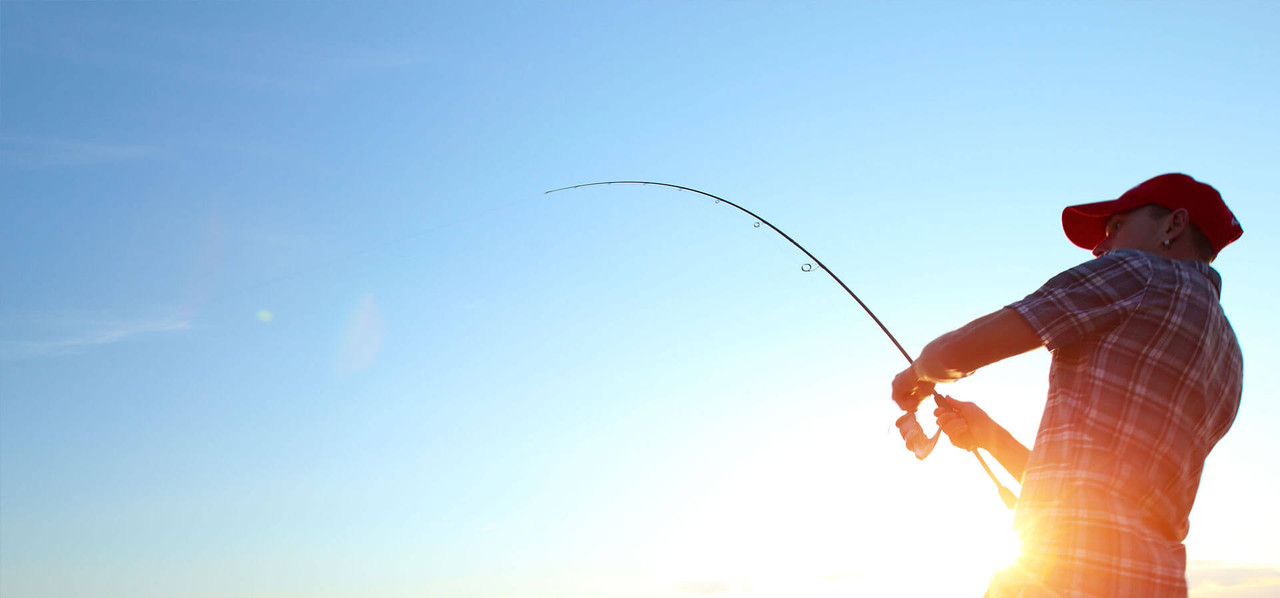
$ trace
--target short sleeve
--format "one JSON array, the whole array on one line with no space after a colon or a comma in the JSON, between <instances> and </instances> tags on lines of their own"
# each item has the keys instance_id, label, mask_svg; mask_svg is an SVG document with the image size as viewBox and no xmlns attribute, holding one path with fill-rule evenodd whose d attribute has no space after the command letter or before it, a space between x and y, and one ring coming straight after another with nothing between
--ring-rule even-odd
<instances>
[{"instance_id":1,"label":"short sleeve","mask_svg":"<svg viewBox=\"0 0 1280 598\"><path fill-rule=\"evenodd\" d=\"M1098 336L1117 326L1140 305L1153 275L1153 269L1148 255L1138 250L1118 250L1087 262L1056 275L1037 290L1023 299L1008 306L1022 316L1032 327L1051 351L1084 339Z\"/></svg>"}]
</instances>

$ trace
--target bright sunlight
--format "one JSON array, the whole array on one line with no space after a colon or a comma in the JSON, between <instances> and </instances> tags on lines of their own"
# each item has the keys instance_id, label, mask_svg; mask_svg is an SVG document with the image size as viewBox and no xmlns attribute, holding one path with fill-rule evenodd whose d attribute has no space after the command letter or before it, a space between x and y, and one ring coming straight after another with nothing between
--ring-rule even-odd
<instances>
[{"instance_id":1,"label":"bright sunlight","mask_svg":"<svg viewBox=\"0 0 1280 598\"><path fill-rule=\"evenodd\" d=\"M845 418L832 418L792 429L760 442L758 448L698 495L690 497L685 509L655 541L653 551L658 554L646 596L745 595L764 597L880 595L904 596L981 595L992 573L1011 563L1017 554L1011 513L1003 508L985 476L966 454L943 443L930 459L947 460L937 467L919 463L891 437L850 441ZM857 456L863 444L885 452L901 449L900 459L881 455ZM905 486L885 487L882 480L907 479ZM851 449L855 459L864 471L850 471ZM931 504L942 505L944 515L931 515Z\"/></svg>"}]
</instances>

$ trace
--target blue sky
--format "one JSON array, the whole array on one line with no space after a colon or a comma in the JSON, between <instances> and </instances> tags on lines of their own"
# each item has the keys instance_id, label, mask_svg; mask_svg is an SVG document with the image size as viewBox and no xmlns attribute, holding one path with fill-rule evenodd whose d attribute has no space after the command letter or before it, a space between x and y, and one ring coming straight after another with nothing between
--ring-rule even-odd
<instances>
[{"instance_id":1,"label":"blue sky","mask_svg":"<svg viewBox=\"0 0 1280 598\"><path fill-rule=\"evenodd\" d=\"M903 360L855 304L783 240L730 209L693 194L643 187L600 187L543 195L546 189L605 179L653 179L702 189L751 207L804 244L853 287L913 353L935 336L1020 297L1089 255L1063 239L1057 218L1063 205L1111 198L1154 174L1182 170L1219 188L1247 231L1215 264L1247 360L1244 402L1236 426L1210 458L1188 541L1194 596L1242 598L1274 592L1280 578L1278 409L1267 395L1266 365L1276 358L1275 197L1280 14L1271 3L520 3L2 3L0 10L0 463L0 594L7 596L508 596L850 595L883 589L979 593L995 563L963 557L1011 523L976 463L950 448L919 464L897 442L887 384ZM1040 352L1002 363L954 386L1030 442L1042 407L1048 356Z\"/></svg>"}]
</instances>

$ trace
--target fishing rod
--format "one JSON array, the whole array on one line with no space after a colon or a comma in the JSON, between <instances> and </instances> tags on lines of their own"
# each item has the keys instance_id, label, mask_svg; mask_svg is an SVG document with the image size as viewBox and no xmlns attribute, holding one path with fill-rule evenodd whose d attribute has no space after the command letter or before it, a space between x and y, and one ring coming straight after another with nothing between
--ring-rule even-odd
<instances>
[{"instance_id":1,"label":"fishing rod","mask_svg":"<svg viewBox=\"0 0 1280 598\"><path fill-rule=\"evenodd\" d=\"M580 184L549 190L543 194L595 186L614 185L650 185L691 192L714 199L718 203L724 203L756 219L756 226L765 225L781 236L807 256L826 273L869 315L908 362L914 366L914 360L884 324L860 298L853 292L851 288L818 258L786 233L763 217L738 204L713 194L689 187L669 183L635 180L619 180ZM930 454L941 433L941 429L931 438L926 436L913 413L907 413L898 419L896 423L903 437L918 459L922 460ZM997 486L1002 500L1008 508L1012 509L1016 503L1017 497L996 476L976 448L970 450L990 478ZM941 408L955 410L948 402L949 398L934 390L932 394L936 404ZM811 267L801 267L805 271L811 271Z\"/></svg>"}]
</instances>

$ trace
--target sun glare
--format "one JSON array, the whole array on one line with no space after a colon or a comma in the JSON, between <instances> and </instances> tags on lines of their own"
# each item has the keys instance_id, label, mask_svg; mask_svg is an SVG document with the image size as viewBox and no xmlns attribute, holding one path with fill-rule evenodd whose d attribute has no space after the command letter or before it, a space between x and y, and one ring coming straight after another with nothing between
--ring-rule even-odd
<instances>
[{"instance_id":1,"label":"sun glare","mask_svg":"<svg viewBox=\"0 0 1280 598\"><path fill-rule=\"evenodd\" d=\"M671 596L706 594L769 597L879 595L903 596L982 595L991 574L1013 562L1017 551L1010 515L971 469L953 464L926 472L915 470L909 474L932 487L887 488L875 481L903 475L902 468L918 465L908 452L903 460L868 458L865 471L851 471L850 446L833 439L842 438L831 422L817 422L810 429L796 430L767 441L699 496L691 497L683 512L654 547L659 554L654 586L666 588ZM967 487L950 492L933 473L962 468ZM935 515L938 504L945 505L945 514Z\"/></svg>"}]
</instances>

